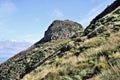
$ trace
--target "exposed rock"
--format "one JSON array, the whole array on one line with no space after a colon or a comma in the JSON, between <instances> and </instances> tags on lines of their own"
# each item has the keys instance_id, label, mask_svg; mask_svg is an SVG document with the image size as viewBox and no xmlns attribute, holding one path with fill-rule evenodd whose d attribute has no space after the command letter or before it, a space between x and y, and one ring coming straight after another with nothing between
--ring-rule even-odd
<instances>
[{"instance_id":1,"label":"exposed rock","mask_svg":"<svg viewBox=\"0 0 120 80\"><path fill-rule=\"evenodd\" d=\"M34 45L32 46L28 49L19 53L8 60L2 64L0 66L0 80L11 80L9 79L16 80L20 80L25 74L29 73L33 70L38 66L42 64L47 60L54 57L55 56L59 54L59 50L61 49L61 51L66 51L70 49L72 47L68 46L61 46L64 43L61 43L61 45L60 44L58 49L57 45L54 49L53 47L52 49L50 45L47 51L46 48L47 47L45 43L46 42L53 40L55 40L63 38L67 38L71 37L78 31L83 31L83 29L81 25L75 22L67 20L64 21L56 20L49 26L48 30L45 33L45 37ZM51 48L52 52L49 50ZM36 50L34 49L39 48ZM46 57L47 55L47 59ZM50 54L47 54L48 53Z\"/></svg>"},{"instance_id":2,"label":"exposed rock","mask_svg":"<svg viewBox=\"0 0 120 80\"><path fill-rule=\"evenodd\" d=\"M55 40L65 38L71 37L78 31L83 31L83 28L79 23L68 20L60 21L62 20L57 20L53 21L53 22L49 27L47 31L46 30L44 37L37 43L52 41L50 40Z\"/></svg>"},{"instance_id":3,"label":"exposed rock","mask_svg":"<svg viewBox=\"0 0 120 80\"><path fill-rule=\"evenodd\" d=\"M120 52L120 33L119 33L112 37L109 34L109 32L116 32L120 31L120 8L118 8L120 1L116 0L112 5L107 8L104 12L97 16L85 30L86 31L82 32L83 30L82 26L79 24L75 22L67 20L64 21L56 20L50 25L48 29L45 33L45 36L38 42L34 45L28 49L19 53L4 63L3 62L0 66L0 80L21 80L26 74L30 74L33 72L34 76L33 74L34 77L36 73L38 76L42 76L39 74L44 74L44 69L46 74L42 77L40 78L47 80L49 79L49 77L53 79L56 78L60 77L66 80L69 76L69 78L75 80L76 77L79 80L86 78L85 79L85 80L89 78L93 79L92 77L96 74L98 74L93 70L99 71L93 68L101 61L100 60L99 58L105 56L105 61L111 62L109 61L113 60L112 64L116 64L118 58L116 58L112 55L119 54ZM99 38L100 37L96 35L103 34L108 31L108 33L105 33L108 38L109 36L109 39L107 39L103 36ZM102 64L104 69L104 65L108 65L107 62L104 64ZM52 65L51 71L50 69L49 65ZM50 73L48 72L53 72L52 71L57 73ZM38 66L39 67L41 68L37 70ZM87 39L87 37L88 37L92 39ZM85 33L85 36L82 35ZM69 39L67 41L66 37L67 38ZM64 40L61 38L65 38ZM49 64L45 64L48 63L49 61ZM63 76L59 75L62 74ZM57 66L60 65L60 67ZM93 38L90 37L95 37ZM53 40L55 41L50 41ZM106 47L109 46L111 47ZM74 55L75 57L72 56ZM112 79L115 80L117 79Z\"/></svg>"}]
</instances>

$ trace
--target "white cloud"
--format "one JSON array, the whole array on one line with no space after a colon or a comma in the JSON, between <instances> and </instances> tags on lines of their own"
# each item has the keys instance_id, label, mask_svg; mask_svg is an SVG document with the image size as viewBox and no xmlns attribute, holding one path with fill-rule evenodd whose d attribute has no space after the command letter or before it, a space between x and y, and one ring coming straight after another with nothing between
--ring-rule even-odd
<instances>
[{"instance_id":1,"label":"white cloud","mask_svg":"<svg viewBox=\"0 0 120 80\"><path fill-rule=\"evenodd\" d=\"M53 15L56 17L63 17L64 16L63 12L59 9L55 9L53 12Z\"/></svg>"},{"instance_id":2,"label":"white cloud","mask_svg":"<svg viewBox=\"0 0 120 80\"><path fill-rule=\"evenodd\" d=\"M13 56L21 51L26 49L27 48L33 44L28 42L24 42L14 41L7 40L5 41L0 41L0 63L1 63Z\"/></svg>"},{"instance_id":3,"label":"white cloud","mask_svg":"<svg viewBox=\"0 0 120 80\"><path fill-rule=\"evenodd\" d=\"M82 18L79 22L86 27L93 18L95 18L99 13L100 15L100 12L104 9L105 5L106 4L100 4L100 5L92 9L87 13L89 14L86 14L86 15L83 19Z\"/></svg>"},{"instance_id":4,"label":"white cloud","mask_svg":"<svg viewBox=\"0 0 120 80\"><path fill-rule=\"evenodd\" d=\"M0 19L1 17L5 17L5 16L13 14L17 9L15 4L10 0L0 0Z\"/></svg>"}]
</instances>

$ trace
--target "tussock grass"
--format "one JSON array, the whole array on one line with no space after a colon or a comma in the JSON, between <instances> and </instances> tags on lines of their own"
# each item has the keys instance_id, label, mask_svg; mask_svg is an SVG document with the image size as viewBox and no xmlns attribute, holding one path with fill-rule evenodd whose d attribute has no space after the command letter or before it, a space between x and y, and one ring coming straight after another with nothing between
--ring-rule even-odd
<instances>
[{"instance_id":1,"label":"tussock grass","mask_svg":"<svg viewBox=\"0 0 120 80\"><path fill-rule=\"evenodd\" d=\"M36 69L36 70L31 72L31 73L26 75L23 79L24 80L29 80L31 77L31 80L40 80L40 79L47 80L54 80L57 78L59 78L59 80L79 80L83 80L81 79L88 77L86 78L94 77L95 79L96 80L106 80L104 79L111 80L118 80L120 79L119 74L120 76L120 66L119 62L120 58L120 32L116 32L118 33L111 34L111 36L106 38L104 37L95 37L90 39L83 42L79 42L79 44L77 44L73 41L70 41L70 39L68 45L72 45L72 49L68 51L62 52L63 56L64 57L61 57L57 56L52 59L51 59L47 61L41 66L37 68ZM78 48L83 48L83 51L82 51ZM86 46L90 48L85 48L84 49L84 45L86 47ZM75 54L77 51L78 55L76 56ZM51 45L55 44L53 43L48 46L48 47ZM75 46L77 45L78 47ZM36 71L38 72L35 72ZM34 79L33 78L34 76Z\"/></svg>"}]
</instances>

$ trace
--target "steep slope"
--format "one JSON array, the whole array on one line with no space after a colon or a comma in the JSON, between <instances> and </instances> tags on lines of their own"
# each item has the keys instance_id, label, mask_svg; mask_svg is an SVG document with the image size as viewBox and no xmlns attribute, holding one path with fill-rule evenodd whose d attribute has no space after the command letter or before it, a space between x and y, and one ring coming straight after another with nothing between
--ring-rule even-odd
<instances>
[{"instance_id":1,"label":"steep slope","mask_svg":"<svg viewBox=\"0 0 120 80\"><path fill-rule=\"evenodd\" d=\"M119 80L120 78L120 40L120 32L117 32L108 37L95 37L88 40L87 39L83 42L78 42L79 38L71 40L65 45L67 46L71 46L71 47L67 49L64 47L56 52L57 54L51 58L48 59L41 65L28 74L24 76L23 80L61 80L85 80L91 78L95 79L96 80ZM62 50L63 49L65 50Z\"/></svg>"},{"instance_id":2,"label":"steep slope","mask_svg":"<svg viewBox=\"0 0 120 80\"><path fill-rule=\"evenodd\" d=\"M120 20L120 11L119 13L120 9L120 6L115 9L115 10L101 18L95 21L95 24L91 24L85 31L86 33L86 31L90 31L87 35L88 38L95 37L96 36L104 33L104 34L108 35L112 32L119 31L120 25L119 27L120 23L119 24Z\"/></svg>"},{"instance_id":3,"label":"steep slope","mask_svg":"<svg viewBox=\"0 0 120 80\"><path fill-rule=\"evenodd\" d=\"M85 31L84 31L84 35L88 35L91 31L94 31L97 28L103 25L106 26L108 22L107 22L108 20L104 19L104 16L108 15L109 14L112 13L114 10L120 6L120 0L117 0L107 7L102 13L99 14L98 16L97 16L91 21L90 25L85 29ZM110 17L112 21L112 17L117 17L117 16L112 16ZM107 19L109 19L110 22L109 16L108 18L106 17ZM119 14L119 10L118 10L118 14ZM106 23L106 25L104 23ZM119 16L118 16L119 17ZM115 21L115 20L114 21Z\"/></svg>"},{"instance_id":4,"label":"steep slope","mask_svg":"<svg viewBox=\"0 0 120 80\"><path fill-rule=\"evenodd\" d=\"M60 21L62 20L55 20L48 28L46 32L45 31L45 36L37 43L46 42L47 42L51 40L55 40L65 38L72 37L75 33L79 31L83 31L83 29L81 25L79 23L68 20Z\"/></svg>"},{"instance_id":5,"label":"steep slope","mask_svg":"<svg viewBox=\"0 0 120 80\"><path fill-rule=\"evenodd\" d=\"M41 65L47 60L48 60L53 57L59 54L61 52L58 50L62 49L64 52L63 46L67 48L65 50L70 48L70 46L65 46L66 43L70 41L70 37L74 35L78 30L82 32L83 32L83 29L81 25L75 22L67 20L63 21L57 20L53 22L49 27L45 34L45 37L43 39L36 43L28 49L24 51L21 52L10 59L4 63L0 65L0 80L12 80L10 79L14 80L18 80L21 79L24 75L30 72L36 68L37 67Z\"/></svg>"},{"instance_id":6,"label":"steep slope","mask_svg":"<svg viewBox=\"0 0 120 80\"><path fill-rule=\"evenodd\" d=\"M117 0L112 4L99 15L97 15L101 17L96 17L87 28L83 31L82 27L77 23L69 21L54 21L49 27L45 34L45 37L34 45L25 51L22 52L10 59L6 62L0 65L0 80L20 80L18 79L27 80L85 80L89 79L96 80L120 80L120 28L120 4L119 0ZM72 27L74 29L69 29L68 25ZM61 29L61 26L62 26L64 29ZM64 28L64 26L68 26L66 27Z\"/></svg>"},{"instance_id":7,"label":"steep slope","mask_svg":"<svg viewBox=\"0 0 120 80\"><path fill-rule=\"evenodd\" d=\"M30 73L26 75L23 79L24 80L30 80L28 79L37 80L85 80L89 79L96 80L120 80L120 37L120 4L119 0L116 0L113 4L108 7L101 14L97 16L85 30L84 33L85 36L81 36L73 37L70 41L65 44L66 46L70 46L70 49L64 50L65 51L57 50L60 51L60 55L57 55L50 59L49 59ZM65 49L65 47L61 48L64 49Z\"/></svg>"}]
</instances>

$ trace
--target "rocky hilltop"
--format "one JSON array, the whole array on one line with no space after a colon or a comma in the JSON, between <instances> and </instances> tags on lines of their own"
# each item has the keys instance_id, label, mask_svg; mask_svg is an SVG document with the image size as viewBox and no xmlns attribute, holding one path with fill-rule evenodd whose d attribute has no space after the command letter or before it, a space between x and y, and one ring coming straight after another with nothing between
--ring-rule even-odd
<instances>
[{"instance_id":1,"label":"rocky hilltop","mask_svg":"<svg viewBox=\"0 0 120 80\"><path fill-rule=\"evenodd\" d=\"M60 21L62 20L56 20L47 28L49 29L45 32L45 36L39 41L33 45L28 49L19 53L11 58L7 61L4 63L0 65L0 80L9 79L13 79L11 80L16 79L14 80L23 78L24 75L30 72L43 63L49 58L55 55L55 53L57 49L57 47L59 51L59 49L63 46L62 45L68 42L70 37L72 37L76 33L80 31L81 32L83 32L83 28L79 23L68 20ZM51 48L53 43L51 41L55 42L53 41L58 40L62 41L62 40L65 42L56 43L56 47ZM45 46L49 44L46 43L49 42L51 43L49 49L50 47L50 50L46 52L47 51L45 51L47 47ZM59 46L57 45L61 45L61 47L60 46L58 47ZM4 65L4 70L3 68ZM55 48L56 50L54 50ZM65 39L67 40L64 40Z\"/></svg>"},{"instance_id":2,"label":"rocky hilltop","mask_svg":"<svg viewBox=\"0 0 120 80\"><path fill-rule=\"evenodd\" d=\"M99 15L95 18L85 30L81 27L81 25L75 22L67 20L63 21L59 20L55 20L48 28L49 29L45 32L45 36L38 42L33 45L28 49L19 53L5 62L0 65L0 80L120 80L120 0L117 0L114 2L109 6Z\"/></svg>"},{"instance_id":3,"label":"rocky hilltop","mask_svg":"<svg viewBox=\"0 0 120 80\"><path fill-rule=\"evenodd\" d=\"M44 42L48 42L48 41L60 39L65 38L71 37L78 31L79 31L83 32L83 28L79 23L68 20L60 21L62 20L54 20L56 21L52 21L54 22L50 25L45 33L45 35L39 42L39 43Z\"/></svg>"}]
</instances>

